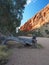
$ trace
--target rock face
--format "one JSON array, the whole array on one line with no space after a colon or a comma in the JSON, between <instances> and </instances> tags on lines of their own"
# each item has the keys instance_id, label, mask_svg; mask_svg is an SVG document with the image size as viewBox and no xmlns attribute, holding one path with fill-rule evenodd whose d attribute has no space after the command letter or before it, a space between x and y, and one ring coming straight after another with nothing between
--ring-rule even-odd
<instances>
[{"instance_id":1,"label":"rock face","mask_svg":"<svg viewBox=\"0 0 49 65\"><path fill-rule=\"evenodd\" d=\"M44 25L44 24L49 23L49 4L39 12L33 17L30 19L22 26L20 28L21 31L28 31L33 30L39 28Z\"/></svg>"}]
</instances>

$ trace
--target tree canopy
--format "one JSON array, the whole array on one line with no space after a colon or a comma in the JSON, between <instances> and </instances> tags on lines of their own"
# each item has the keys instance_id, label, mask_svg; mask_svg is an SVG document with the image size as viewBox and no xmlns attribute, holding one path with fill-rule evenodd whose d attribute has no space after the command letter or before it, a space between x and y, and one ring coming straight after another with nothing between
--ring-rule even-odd
<instances>
[{"instance_id":1,"label":"tree canopy","mask_svg":"<svg viewBox=\"0 0 49 65\"><path fill-rule=\"evenodd\" d=\"M26 0L0 0L0 31L2 29L6 30L3 28L6 28L9 32L13 33L11 32L15 32L15 28L19 26L20 26L22 18L23 18L23 15L21 14L23 14L26 2ZM4 32L4 31L3 30L3 32Z\"/></svg>"}]
</instances>

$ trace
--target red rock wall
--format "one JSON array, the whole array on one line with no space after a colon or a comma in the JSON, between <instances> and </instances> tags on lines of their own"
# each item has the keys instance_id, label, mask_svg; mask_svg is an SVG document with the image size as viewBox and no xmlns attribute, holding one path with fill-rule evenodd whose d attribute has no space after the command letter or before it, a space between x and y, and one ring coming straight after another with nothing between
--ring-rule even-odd
<instances>
[{"instance_id":1,"label":"red rock wall","mask_svg":"<svg viewBox=\"0 0 49 65\"><path fill-rule=\"evenodd\" d=\"M20 30L24 31L28 31L36 29L42 26L48 22L49 22L49 4L39 12L33 17L27 21L24 25L20 27Z\"/></svg>"}]
</instances>

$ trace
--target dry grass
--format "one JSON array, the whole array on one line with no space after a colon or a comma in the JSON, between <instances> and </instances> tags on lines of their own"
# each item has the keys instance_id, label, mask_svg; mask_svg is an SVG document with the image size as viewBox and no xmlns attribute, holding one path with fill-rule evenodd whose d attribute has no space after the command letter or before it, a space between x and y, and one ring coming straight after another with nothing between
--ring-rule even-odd
<instances>
[{"instance_id":1,"label":"dry grass","mask_svg":"<svg viewBox=\"0 0 49 65\"><path fill-rule=\"evenodd\" d=\"M17 48L25 46L21 43L18 43L15 41L8 41L7 44L8 48Z\"/></svg>"},{"instance_id":2,"label":"dry grass","mask_svg":"<svg viewBox=\"0 0 49 65\"><path fill-rule=\"evenodd\" d=\"M8 41L7 44L8 48L28 48L28 49L32 48L32 49L36 47L30 46L32 45L27 46L21 43L17 43L16 41ZM37 44L37 48L39 48L39 49L44 47L40 44Z\"/></svg>"}]
</instances>

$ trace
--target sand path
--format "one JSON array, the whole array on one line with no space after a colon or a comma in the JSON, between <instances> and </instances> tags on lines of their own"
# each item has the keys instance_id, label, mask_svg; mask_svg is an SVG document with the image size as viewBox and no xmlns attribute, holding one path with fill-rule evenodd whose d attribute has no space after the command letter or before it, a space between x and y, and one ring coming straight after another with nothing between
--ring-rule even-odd
<instances>
[{"instance_id":1,"label":"sand path","mask_svg":"<svg viewBox=\"0 0 49 65\"><path fill-rule=\"evenodd\" d=\"M37 38L38 42L39 43L43 45L45 47L42 49L33 49L23 48L19 49L17 48L13 49L13 54L12 54L10 59L8 63L5 65L49 65L49 38L39 38L41 37Z\"/></svg>"}]
</instances>

